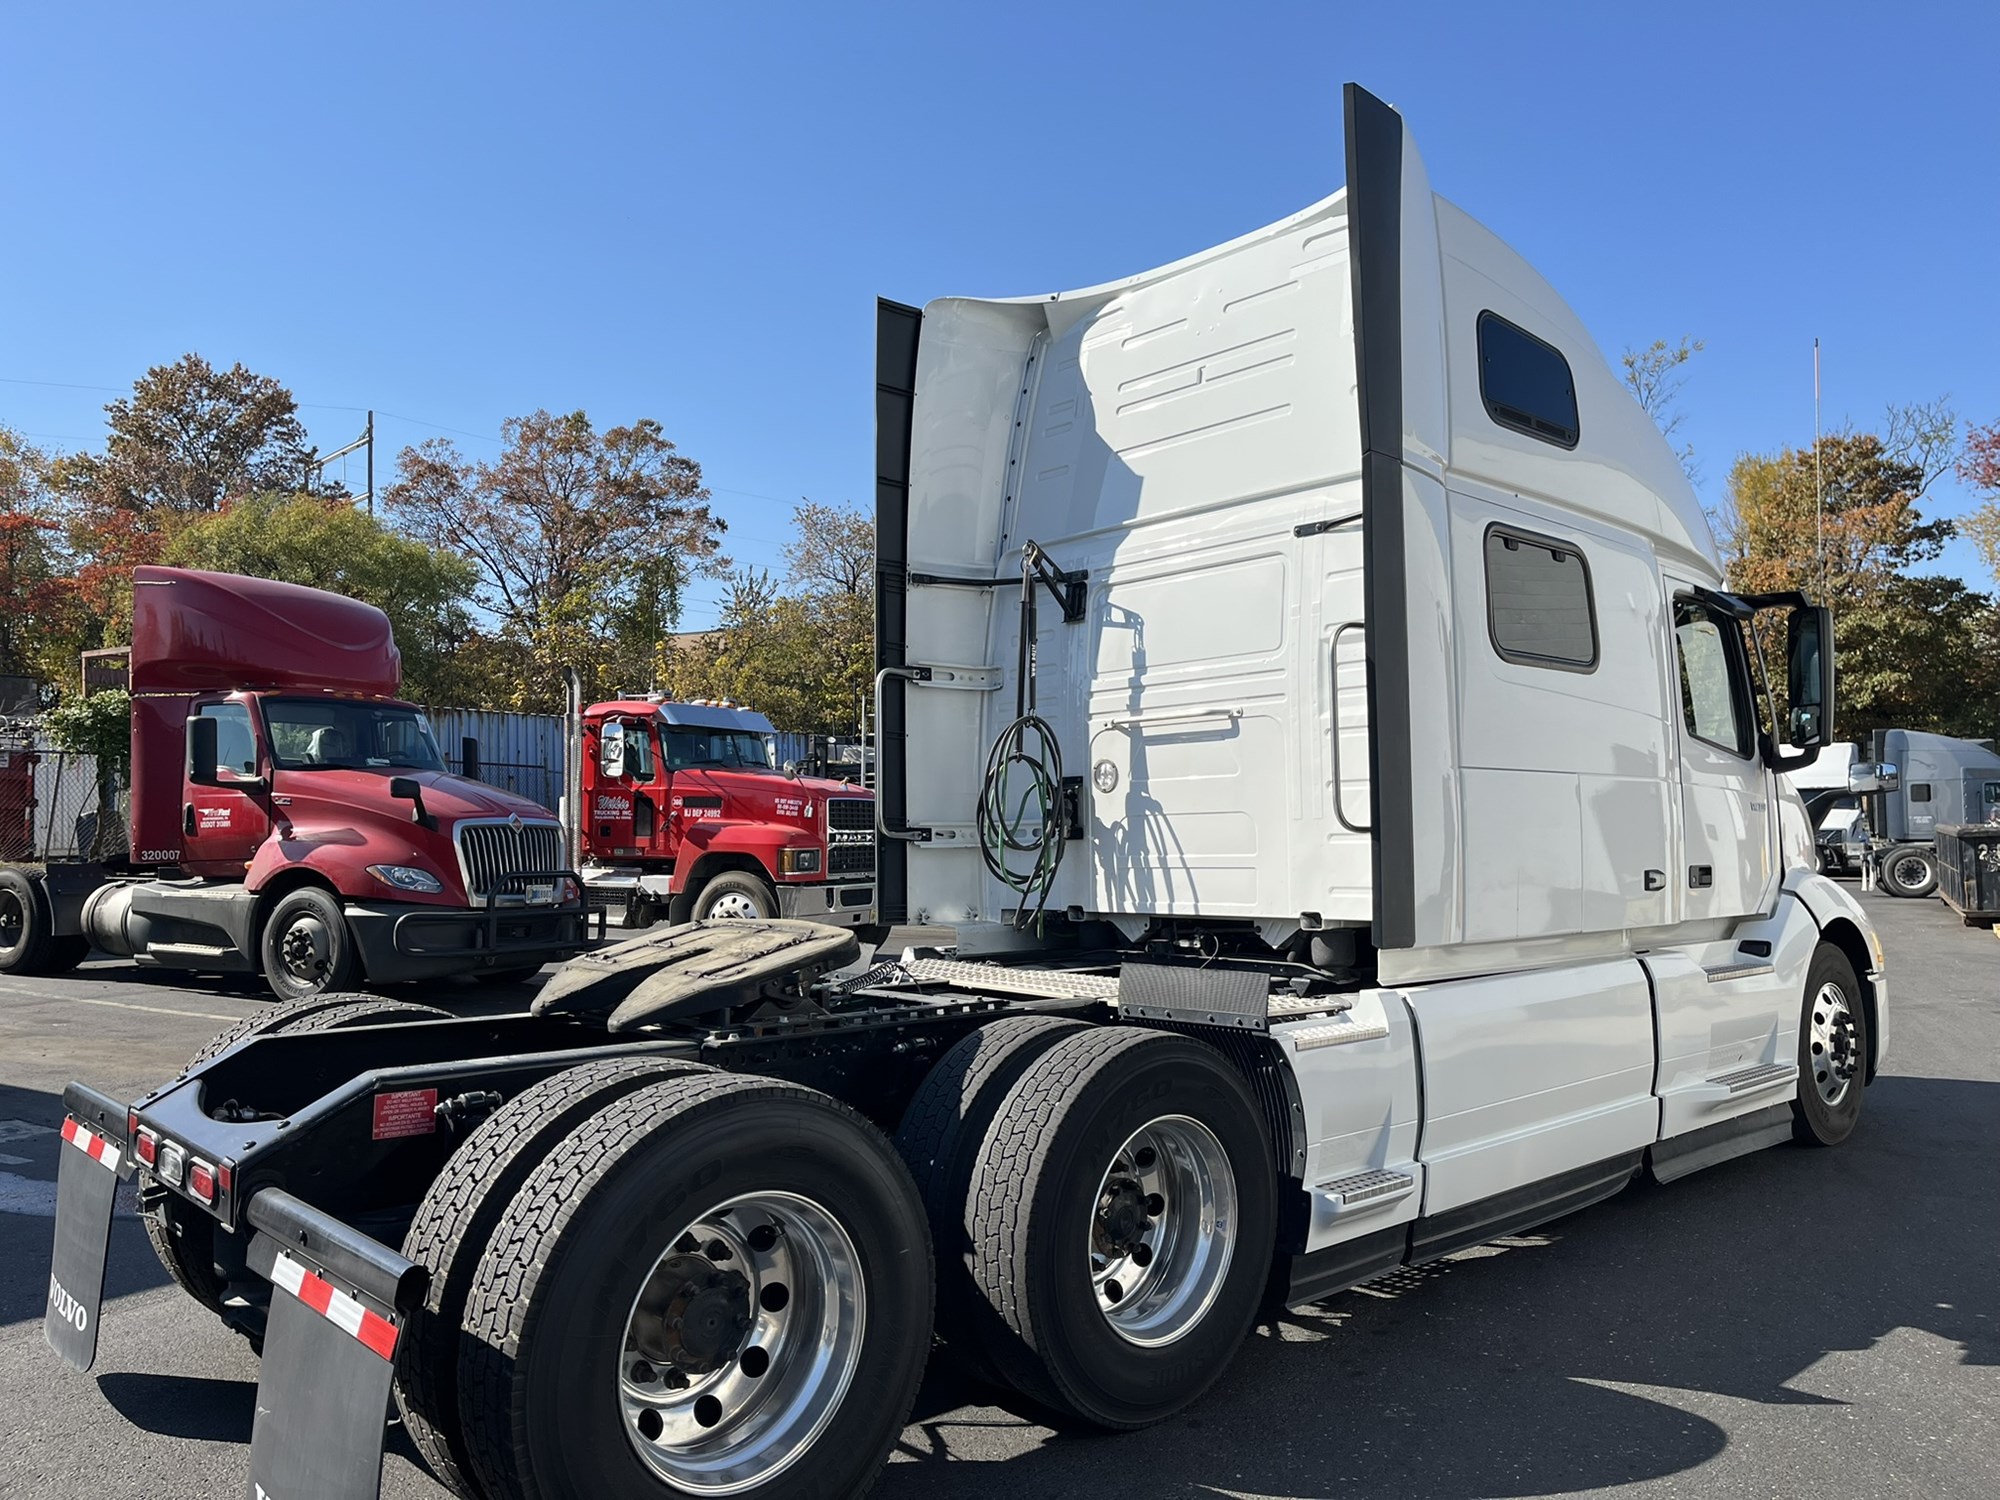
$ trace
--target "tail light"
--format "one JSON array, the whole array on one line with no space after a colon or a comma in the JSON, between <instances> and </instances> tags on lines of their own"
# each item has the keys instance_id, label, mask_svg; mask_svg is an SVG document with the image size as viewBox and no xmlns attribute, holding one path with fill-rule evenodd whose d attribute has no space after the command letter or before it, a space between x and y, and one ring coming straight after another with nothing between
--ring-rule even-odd
<instances>
[{"instance_id":1,"label":"tail light","mask_svg":"<svg viewBox=\"0 0 2000 1500\"><path fill-rule=\"evenodd\" d=\"M139 1128L134 1135L134 1148L137 1159L145 1166L150 1169L157 1166L158 1149L158 1137L151 1129Z\"/></svg>"},{"instance_id":2,"label":"tail light","mask_svg":"<svg viewBox=\"0 0 2000 1500\"><path fill-rule=\"evenodd\" d=\"M208 1163L199 1159L191 1159L187 1166L187 1190L192 1197L205 1204L213 1204L215 1196L215 1169Z\"/></svg>"}]
</instances>

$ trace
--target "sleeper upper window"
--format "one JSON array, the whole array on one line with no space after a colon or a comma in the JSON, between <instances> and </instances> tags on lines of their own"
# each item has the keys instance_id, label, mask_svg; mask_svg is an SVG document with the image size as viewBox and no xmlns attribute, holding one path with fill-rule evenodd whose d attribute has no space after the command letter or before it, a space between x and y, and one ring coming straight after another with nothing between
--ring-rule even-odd
<instances>
[{"instance_id":1,"label":"sleeper upper window","mask_svg":"<svg viewBox=\"0 0 2000 1500\"><path fill-rule=\"evenodd\" d=\"M1489 631L1494 648L1503 659L1517 664L1577 671L1594 670L1598 652L1589 569L1580 551L1567 543L1492 526L1486 531L1485 554Z\"/></svg>"},{"instance_id":2,"label":"sleeper upper window","mask_svg":"<svg viewBox=\"0 0 2000 1500\"><path fill-rule=\"evenodd\" d=\"M1932 799L1932 789L1930 783L1912 783L1909 787L1909 800L1913 803L1929 803Z\"/></svg>"},{"instance_id":3,"label":"sleeper upper window","mask_svg":"<svg viewBox=\"0 0 2000 1500\"><path fill-rule=\"evenodd\" d=\"M1565 448L1575 448L1579 438L1579 420L1575 387L1569 365L1559 349L1488 310L1478 320L1480 389L1487 411L1497 423Z\"/></svg>"}]
</instances>

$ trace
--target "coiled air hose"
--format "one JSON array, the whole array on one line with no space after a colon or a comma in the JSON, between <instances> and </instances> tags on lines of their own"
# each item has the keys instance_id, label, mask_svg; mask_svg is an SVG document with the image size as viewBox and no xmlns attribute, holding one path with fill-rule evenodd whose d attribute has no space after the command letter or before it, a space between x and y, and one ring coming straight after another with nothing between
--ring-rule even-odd
<instances>
[{"instance_id":1,"label":"coiled air hose","mask_svg":"<svg viewBox=\"0 0 2000 1500\"><path fill-rule=\"evenodd\" d=\"M1064 852L1067 830L1060 745L1053 729L1035 710L1037 564L1045 556L1032 540L1024 545L1015 718L993 742L987 760L975 817L983 858L989 872L1018 897L1013 924L1020 931L1041 920ZM1016 867L1022 854L1030 860L1025 870Z\"/></svg>"}]
</instances>

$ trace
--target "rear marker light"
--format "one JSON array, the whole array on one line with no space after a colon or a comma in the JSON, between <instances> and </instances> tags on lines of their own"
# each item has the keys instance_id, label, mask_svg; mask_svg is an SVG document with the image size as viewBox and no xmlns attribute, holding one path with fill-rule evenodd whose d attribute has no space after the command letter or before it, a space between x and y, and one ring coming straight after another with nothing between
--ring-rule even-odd
<instances>
[{"instance_id":1,"label":"rear marker light","mask_svg":"<svg viewBox=\"0 0 2000 1500\"><path fill-rule=\"evenodd\" d=\"M135 1153L139 1161L149 1169L157 1165L158 1139L157 1134L149 1129L140 1128L134 1137Z\"/></svg>"},{"instance_id":2,"label":"rear marker light","mask_svg":"<svg viewBox=\"0 0 2000 1500\"><path fill-rule=\"evenodd\" d=\"M187 1187L189 1194L205 1204L212 1204L215 1196L215 1181L214 1168L207 1162L196 1159L189 1162L187 1173Z\"/></svg>"},{"instance_id":3,"label":"rear marker light","mask_svg":"<svg viewBox=\"0 0 2000 1500\"><path fill-rule=\"evenodd\" d=\"M219 1168L217 1174L220 1190L225 1195L233 1191L233 1168L231 1164L225 1162Z\"/></svg>"}]
</instances>

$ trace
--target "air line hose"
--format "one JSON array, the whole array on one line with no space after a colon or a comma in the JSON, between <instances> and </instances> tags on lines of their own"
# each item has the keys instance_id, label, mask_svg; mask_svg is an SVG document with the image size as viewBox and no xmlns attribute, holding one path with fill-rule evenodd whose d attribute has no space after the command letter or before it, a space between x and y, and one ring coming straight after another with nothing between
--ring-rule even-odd
<instances>
[{"instance_id":1,"label":"air line hose","mask_svg":"<svg viewBox=\"0 0 2000 1500\"><path fill-rule=\"evenodd\" d=\"M976 816L982 856L988 871L1019 898L1013 925L1022 930L1042 918L1063 855L1067 831L1062 789L1063 777L1059 742L1053 728L1035 711L1036 561L1043 554L1032 541L1023 546L1019 652L1017 661L1016 716L997 738L988 754ZM1027 870L1015 868L1015 855L1031 859Z\"/></svg>"}]
</instances>

